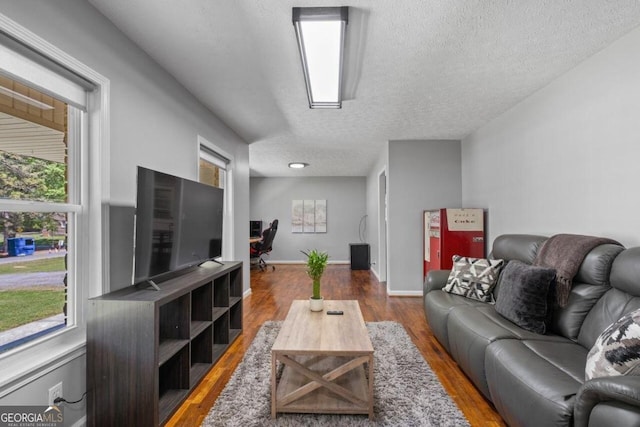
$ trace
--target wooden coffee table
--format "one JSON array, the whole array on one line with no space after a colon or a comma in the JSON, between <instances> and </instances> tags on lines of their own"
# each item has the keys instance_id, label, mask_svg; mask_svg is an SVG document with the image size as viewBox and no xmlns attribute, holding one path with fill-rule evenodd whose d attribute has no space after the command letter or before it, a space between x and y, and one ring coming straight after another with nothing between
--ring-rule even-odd
<instances>
[{"instance_id":1,"label":"wooden coffee table","mask_svg":"<svg viewBox=\"0 0 640 427\"><path fill-rule=\"evenodd\" d=\"M278 412L350 414L367 414L373 420L373 349L357 300L324 301L324 312L310 312L308 300L294 300L272 349L272 370L271 377L272 393L271 414L274 419ZM276 372L278 360L285 365L281 377L277 380ZM327 310L342 310L344 315L327 315ZM365 368L366 364L368 369L368 377Z\"/></svg>"}]
</instances>

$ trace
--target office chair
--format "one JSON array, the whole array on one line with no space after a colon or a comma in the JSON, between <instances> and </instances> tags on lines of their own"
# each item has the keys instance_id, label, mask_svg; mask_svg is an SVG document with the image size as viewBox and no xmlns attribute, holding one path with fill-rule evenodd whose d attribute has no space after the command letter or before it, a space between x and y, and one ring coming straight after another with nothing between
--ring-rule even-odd
<instances>
[{"instance_id":1,"label":"office chair","mask_svg":"<svg viewBox=\"0 0 640 427\"><path fill-rule=\"evenodd\" d=\"M272 249L272 244L278 228L278 221L276 218L271 224L269 228L265 229L262 234L262 240L251 245L250 246L250 261L255 264L263 271L268 268L267 262L263 259L263 255L268 255ZM275 266L271 265L272 271L275 271Z\"/></svg>"}]
</instances>

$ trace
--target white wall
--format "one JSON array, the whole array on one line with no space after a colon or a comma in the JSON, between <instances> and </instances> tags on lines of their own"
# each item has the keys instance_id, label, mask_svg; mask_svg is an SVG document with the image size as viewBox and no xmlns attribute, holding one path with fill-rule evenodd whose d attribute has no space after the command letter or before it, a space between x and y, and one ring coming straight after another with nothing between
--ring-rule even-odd
<instances>
[{"instance_id":1,"label":"white wall","mask_svg":"<svg viewBox=\"0 0 640 427\"><path fill-rule=\"evenodd\" d=\"M453 207L461 207L461 141L443 140L426 140L424 141L390 141L389 146L388 185L388 260L387 287L390 295L421 295L423 278L423 238L422 225L423 211L427 209Z\"/></svg>"},{"instance_id":2,"label":"white wall","mask_svg":"<svg viewBox=\"0 0 640 427\"><path fill-rule=\"evenodd\" d=\"M112 215L110 223L111 265L106 267L111 273L113 283L105 284L104 288L111 289L130 283L131 272L133 207L135 202L136 166L140 165L192 179L197 178L197 136L201 135L235 157L236 167L234 171L235 233L234 237L235 259L246 261L245 278L245 289L249 288L247 240L249 234L246 225L249 220L249 181L248 146L216 117L207 110L190 94L90 5L82 0L32 0L28 2L0 0L0 12L111 80L111 155L110 186L111 196L107 207ZM85 360L83 356L53 370L14 392L0 399L0 405L19 402L23 404L42 404L46 402L47 389L62 379L65 384L65 398L77 400L85 390ZM79 420L84 414L84 409L67 413L72 416L65 420L69 425Z\"/></svg>"},{"instance_id":3,"label":"white wall","mask_svg":"<svg viewBox=\"0 0 640 427\"><path fill-rule=\"evenodd\" d=\"M366 214L365 201L366 181L365 177L307 177L303 178L250 178L250 192L251 220L262 220L265 229L274 218L280 220L272 251L266 260L285 262L294 261L304 261L304 256L299 250L318 249L329 253L331 262L350 262L349 243L359 243L359 226L361 218ZM327 233L291 233L291 210L292 200L305 200L325 199L327 203ZM246 223L247 233L250 226Z\"/></svg>"},{"instance_id":4,"label":"white wall","mask_svg":"<svg viewBox=\"0 0 640 427\"><path fill-rule=\"evenodd\" d=\"M627 246L640 245L640 201L638 186L640 179L640 54L640 29L636 29L595 55L465 139L462 145L462 180L464 205L488 208L488 242L505 233L527 233L549 235L562 232L612 237Z\"/></svg>"}]
</instances>

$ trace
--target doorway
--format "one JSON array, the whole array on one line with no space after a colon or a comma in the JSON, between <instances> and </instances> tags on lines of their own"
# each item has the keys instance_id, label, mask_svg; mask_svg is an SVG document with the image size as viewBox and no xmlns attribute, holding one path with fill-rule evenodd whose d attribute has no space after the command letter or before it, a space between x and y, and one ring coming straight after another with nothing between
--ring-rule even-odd
<instances>
[{"instance_id":1,"label":"doorway","mask_svg":"<svg viewBox=\"0 0 640 427\"><path fill-rule=\"evenodd\" d=\"M378 265L379 282L387 282L387 190L386 171L384 168L379 175L378 184L378 240L379 244Z\"/></svg>"}]
</instances>

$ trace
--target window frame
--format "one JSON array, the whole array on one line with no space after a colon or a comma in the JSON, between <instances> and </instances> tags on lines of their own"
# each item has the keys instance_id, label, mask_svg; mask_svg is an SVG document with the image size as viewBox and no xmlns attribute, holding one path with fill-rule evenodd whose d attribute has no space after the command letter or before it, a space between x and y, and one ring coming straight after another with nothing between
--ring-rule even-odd
<instances>
[{"instance_id":1,"label":"window frame","mask_svg":"<svg viewBox=\"0 0 640 427\"><path fill-rule=\"evenodd\" d=\"M88 298L100 295L106 291L109 281L109 258L108 202L110 198L109 172L110 168L110 116L109 112L110 96L110 80L34 33L0 13L0 27L4 33L31 50L90 82L96 87L92 92L87 92L86 112L81 115L81 152L79 156L69 156L69 167L77 171L80 188L69 188L69 192L77 191L79 207L72 207L68 204L61 204L60 209L76 211L75 249L69 258L69 274L75 274L74 286L68 289L69 298L74 298L73 313L68 314L74 324L18 347L0 355L0 398L49 373L86 353L86 313L88 309ZM38 204L33 202L11 203L13 207L24 204L24 210L38 209ZM52 208L52 204L47 204L47 209ZM0 201L0 210L9 205L3 207Z\"/></svg>"},{"instance_id":2,"label":"window frame","mask_svg":"<svg viewBox=\"0 0 640 427\"><path fill-rule=\"evenodd\" d=\"M196 179L199 180L200 170L200 161L203 152L210 156L210 153L222 159L226 159L227 163L225 168L224 195L223 245L222 254L222 260L233 260L234 258L234 203L233 204L234 186L233 174L234 166L234 157L200 135L198 134L196 148ZM205 160L209 161L205 156Z\"/></svg>"},{"instance_id":3,"label":"window frame","mask_svg":"<svg viewBox=\"0 0 640 427\"><path fill-rule=\"evenodd\" d=\"M226 175L229 161L227 159L223 159L218 155L201 143L199 151L199 164L198 176L201 180L201 165L202 161L203 161L218 168L220 170L224 172L220 180L222 185L218 187L222 189L226 188Z\"/></svg>"}]
</instances>

